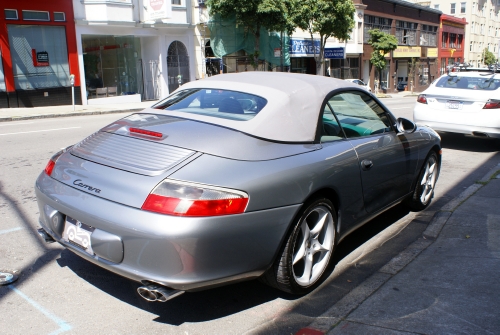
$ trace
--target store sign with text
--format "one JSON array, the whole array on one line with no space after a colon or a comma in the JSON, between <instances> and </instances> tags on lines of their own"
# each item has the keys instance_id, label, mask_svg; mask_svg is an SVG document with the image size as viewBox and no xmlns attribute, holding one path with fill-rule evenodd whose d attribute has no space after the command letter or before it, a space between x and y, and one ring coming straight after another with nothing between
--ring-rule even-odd
<instances>
[{"instance_id":1,"label":"store sign with text","mask_svg":"<svg viewBox=\"0 0 500 335\"><path fill-rule=\"evenodd\" d=\"M312 41L311 39L293 39L293 37L290 41L289 51L291 57L314 57L315 54L319 56L320 48L320 41L316 40Z\"/></svg>"},{"instance_id":2,"label":"store sign with text","mask_svg":"<svg viewBox=\"0 0 500 335\"><path fill-rule=\"evenodd\" d=\"M172 17L172 8L170 0L144 0L144 15L145 21L153 21L170 18Z\"/></svg>"},{"instance_id":3,"label":"store sign with text","mask_svg":"<svg viewBox=\"0 0 500 335\"><path fill-rule=\"evenodd\" d=\"M325 48L324 51L324 58L327 59L344 59L346 58L345 49L344 47L337 47L335 48Z\"/></svg>"},{"instance_id":4,"label":"store sign with text","mask_svg":"<svg viewBox=\"0 0 500 335\"><path fill-rule=\"evenodd\" d=\"M49 66L49 57L48 52L45 51L37 52L36 49L32 49L32 56L33 64L36 68L37 67Z\"/></svg>"},{"instance_id":5,"label":"store sign with text","mask_svg":"<svg viewBox=\"0 0 500 335\"><path fill-rule=\"evenodd\" d=\"M415 57L420 58L421 56L421 47L404 46L400 46L394 50L393 53L393 58L402 58Z\"/></svg>"}]
</instances>

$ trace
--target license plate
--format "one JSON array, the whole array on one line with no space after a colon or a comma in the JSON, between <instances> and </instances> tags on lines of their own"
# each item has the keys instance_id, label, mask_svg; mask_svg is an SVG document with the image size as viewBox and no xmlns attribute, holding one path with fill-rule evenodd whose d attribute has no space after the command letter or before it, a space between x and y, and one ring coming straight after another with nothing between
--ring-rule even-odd
<instances>
[{"instance_id":1,"label":"license plate","mask_svg":"<svg viewBox=\"0 0 500 335\"><path fill-rule=\"evenodd\" d=\"M448 109L462 109L463 106L463 102L457 101L447 101L446 105Z\"/></svg>"},{"instance_id":2,"label":"license plate","mask_svg":"<svg viewBox=\"0 0 500 335\"><path fill-rule=\"evenodd\" d=\"M83 223L70 217L66 216L65 226L62 237L65 241L70 243L79 247L89 254L94 255L91 245L91 235L95 228L94 228Z\"/></svg>"}]
</instances>

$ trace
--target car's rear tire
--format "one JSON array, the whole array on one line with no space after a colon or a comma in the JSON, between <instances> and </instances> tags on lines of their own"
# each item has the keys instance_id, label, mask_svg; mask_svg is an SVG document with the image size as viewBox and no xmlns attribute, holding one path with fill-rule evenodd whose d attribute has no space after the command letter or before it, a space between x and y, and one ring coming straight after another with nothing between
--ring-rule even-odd
<instances>
[{"instance_id":1,"label":"car's rear tire","mask_svg":"<svg viewBox=\"0 0 500 335\"><path fill-rule=\"evenodd\" d=\"M428 155L419 174L414 191L411 196L406 199L405 203L410 210L415 211L420 211L428 207L432 200L434 193L434 189L439 173L439 161L436 153L433 149Z\"/></svg>"},{"instance_id":2,"label":"car's rear tire","mask_svg":"<svg viewBox=\"0 0 500 335\"><path fill-rule=\"evenodd\" d=\"M336 245L336 229L337 217L335 209L330 200L320 197L306 203L294 222L293 227L280 254L271 268L262 276L261 281L283 291L294 294L305 294L311 291L320 283L324 273L327 268Z\"/></svg>"}]
</instances>

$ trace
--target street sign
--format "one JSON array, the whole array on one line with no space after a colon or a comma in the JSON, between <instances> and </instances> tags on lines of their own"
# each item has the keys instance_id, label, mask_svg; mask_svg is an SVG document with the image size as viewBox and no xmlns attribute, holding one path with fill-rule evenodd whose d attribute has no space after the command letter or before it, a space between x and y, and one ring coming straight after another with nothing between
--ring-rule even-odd
<instances>
[{"instance_id":1,"label":"street sign","mask_svg":"<svg viewBox=\"0 0 500 335\"><path fill-rule=\"evenodd\" d=\"M327 59L345 59L345 48L343 47L339 47L335 48L325 48L324 51L324 58Z\"/></svg>"}]
</instances>

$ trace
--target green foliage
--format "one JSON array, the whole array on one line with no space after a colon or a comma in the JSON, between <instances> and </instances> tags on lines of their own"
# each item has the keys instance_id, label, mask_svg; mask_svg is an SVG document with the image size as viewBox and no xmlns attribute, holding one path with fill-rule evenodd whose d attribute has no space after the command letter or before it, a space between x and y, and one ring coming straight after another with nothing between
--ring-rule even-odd
<instances>
[{"instance_id":1,"label":"green foliage","mask_svg":"<svg viewBox=\"0 0 500 335\"><path fill-rule=\"evenodd\" d=\"M495 64L497 60L494 54L491 52L486 48L485 48L483 52L483 55L484 63L489 66L490 65Z\"/></svg>"},{"instance_id":2,"label":"green foliage","mask_svg":"<svg viewBox=\"0 0 500 335\"><path fill-rule=\"evenodd\" d=\"M369 31L370 37L367 43L372 46L373 50L370 60L371 64L378 70L380 75L382 70L386 67L386 60L384 55L394 50L398 47L398 41L396 37L392 35L383 32L377 29L373 29Z\"/></svg>"},{"instance_id":3,"label":"green foliage","mask_svg":"<svg viewBox=\"0 0 500 335\"><path fill-rule=\"evenodd\" d=\"M262 28L272 31L292 33L294 29L294 25L291 19L291 12L294 7L295 0L207 0L206 2L211 16L218 15L225 19L234 15L236 19L236 25L244 28L249 33L255 35L255 50L250 56L251 63L255 70L258 64L260 39L260 32Z\"/></svg>"},{"instance_id":4,"label":"green foliage","mask_svg":"<svg viewBox=\"0 0 500 335\"><path fill-rule=\"evenodd\" d=\"M291 12L295 25L303 30L308 31L313 39L313 34L318 34L320 37L320 51L315 57L317 74L321 74L321 67L323 63L323 55L324 48L327 38L334 37L342 41L347 41L354 26L354 20L355 8L352 0L295 0L295 7Z\"/></svg>"},{"instance_id":5,"label":"green foliage","mask_svg":"<svg viewBox=\"0 0 500 335\"><path fill-rule=\"evenodd\" d=\"M384 55L396 49L398 45L398 41L395 36L385 33L377 29L369 30L370 37L367 43L372 46L373 50L371 55L370 62L379 70L383 70L386 66L386 60Z\"/></svg>"}]
</instances>

